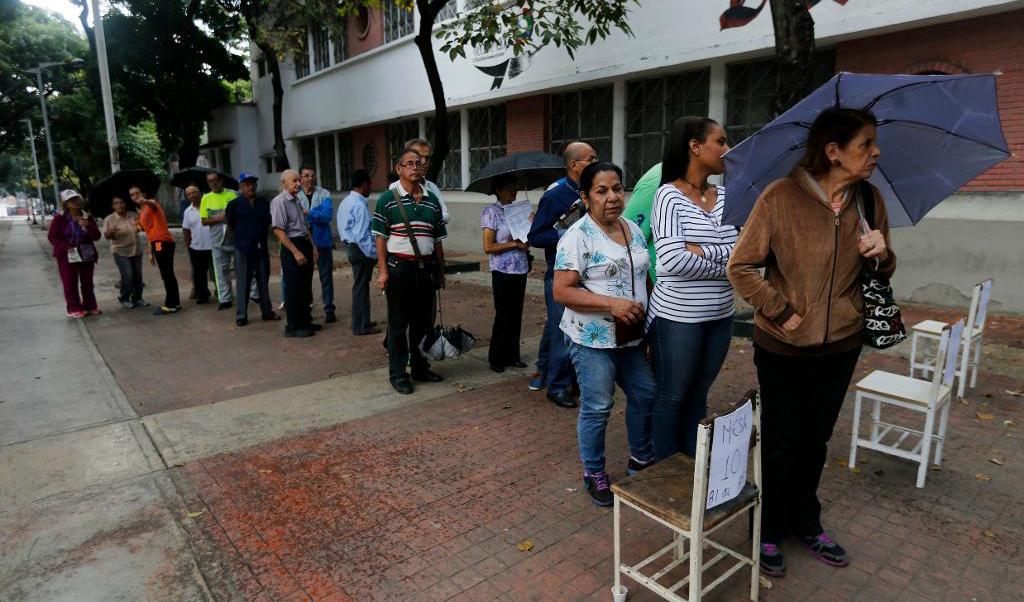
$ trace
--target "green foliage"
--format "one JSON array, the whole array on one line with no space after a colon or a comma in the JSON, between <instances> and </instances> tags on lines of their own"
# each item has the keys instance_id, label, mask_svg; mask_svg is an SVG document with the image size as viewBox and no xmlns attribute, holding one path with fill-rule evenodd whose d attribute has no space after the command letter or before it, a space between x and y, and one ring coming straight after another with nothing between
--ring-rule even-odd
<instances>
[{"instance_id":1,"label":"green foliage","mask_svg":"<svg viewBox=\"0 0 1024 602\"><path fill-rule=\"evenodd\" d=\"M221 80L221 84L227 92L227 102L231 104L250 102L253 100L252 87L251 83L247 78L230 82Z\"/></svg>"}]
</instances>

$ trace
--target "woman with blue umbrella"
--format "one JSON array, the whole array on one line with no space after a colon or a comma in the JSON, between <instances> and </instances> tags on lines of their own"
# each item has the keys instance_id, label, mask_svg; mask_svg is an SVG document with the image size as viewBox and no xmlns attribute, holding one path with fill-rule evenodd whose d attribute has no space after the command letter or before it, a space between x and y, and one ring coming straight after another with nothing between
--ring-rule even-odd
<instances>
[{"instance_id":1,"label":"woman with blue umbrella","mask_svg":"<svg viewBox=\"0 0 1024 602\"><path fill-rule=\"evenodd\" d=\"M859 278L865 260L871 260L880 276L891 277L897 260L889 248L888 219L884 200L873 186L859 186L875 171L879 157L875 116L864 110L835 108L822 111L811 125L801 163L788 175L769 184L754 206L730 259L727 273L737 292L755 308L754 354L763 406L763 496L761 569L772 577L785 575L785 562L779 546L787 533L805 543L820 560L836 567L848 564L846 553L822 528L817 490L830 438L861 351L864 321L863 300ZM861 204L868 205L874 219L871 230L863 233Z\"/></svg>"}]
</instances>

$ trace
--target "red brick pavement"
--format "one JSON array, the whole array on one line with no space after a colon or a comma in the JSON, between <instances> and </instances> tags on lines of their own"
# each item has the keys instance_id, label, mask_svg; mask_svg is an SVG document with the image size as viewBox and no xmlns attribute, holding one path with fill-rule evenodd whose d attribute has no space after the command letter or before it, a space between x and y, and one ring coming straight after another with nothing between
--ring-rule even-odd
<instances>
[{"instance_id":1,"label":"red brick pavement","mask_svg":"<svg viewBox=\"0 0 1024 602\"><path fill-rule=\"evenodd\" d=\"M251 600L549 600L608 599L611 576L611 512L593 507L582 492L575 438L575 413L557 408L517 381L439 399L316 432L198 461L179 469L176 480L191 509L206 511L190 528L211 542L215 551L203 572L228 575L220 595ZM1005 391L1021 389L1024 379L985 374L966 404L954 404L943 468L930 472L926 489L914 488L915 466L895 458L862 452L859 475L846 469L852 404L847 404L835 434L821 489L826 527L850 550L852 566L839 570L816 562L794 542L785 542L790 574L762 592L763 600L1021 600L1024 578L1020 544L1024 521L1021 499L1022 402ZM748 344L736 342L712 394L713 409L737 398L754 381ZM666 542L665 533L626 511L625 560L636 559ZM613 478L623 476L627 456L621 406L616 408L608 433L609 467ZM863 357L857 378L877 366L902 372L903 359L869 353ZM748 580L741 571L710 599L745 600ZM746 541L746 525L732 525L724 538L738 544ZM653 599L629 581L632 601ZM534 544L529 552L520 551L516 545L527 538Z\"/></svg>"}]
</instances>

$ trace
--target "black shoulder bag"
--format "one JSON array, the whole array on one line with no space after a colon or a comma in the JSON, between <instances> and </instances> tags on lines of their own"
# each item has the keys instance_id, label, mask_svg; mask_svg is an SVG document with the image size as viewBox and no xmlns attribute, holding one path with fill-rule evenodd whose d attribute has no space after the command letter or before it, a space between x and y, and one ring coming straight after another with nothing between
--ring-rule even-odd
<instances>
[{"instance_id":1,"label":"black shoulder bag","mask_svg":"<svg viewBox=\"0 0 1024 602\"><path fill-rule=\"evenodd\" d=\"M865 261L860 275L864 306L864 341L868 346L878 349L886 349L904 341L907 337L899 306L895 302L892 288L889 279L882 276L869 266L869 261ZM871 187L865 180L858 184L857 206L862 228L866 232L874 227L874 194Z\"/></svg>"},{"instance_id":2,"label":"black shoulder bag","mask_svg":"<svg viewBox=\"0 0 1024 602\"><path fill-rule=\"evenodd\" d=\"M622 346L639 339L642 339L644 335L644 320L631 324L615 320L615 337L617 346ZM635 295L635 270L632 257L631 240L622 222L622 218L619 218L619 224L622 231L626 247L626 252L630 267L630 282L631 300L636 302Z\"/></svg>"}]
</instances>

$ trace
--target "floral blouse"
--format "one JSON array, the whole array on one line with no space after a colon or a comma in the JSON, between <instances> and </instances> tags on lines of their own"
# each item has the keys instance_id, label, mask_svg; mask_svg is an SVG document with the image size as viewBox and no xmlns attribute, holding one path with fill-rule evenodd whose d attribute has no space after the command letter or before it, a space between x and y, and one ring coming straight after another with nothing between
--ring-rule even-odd
<instances>
[{"instance_id":1,"label":"floral blouse","mask_svg":"<svg viewBox=\"0 0 1024 602\"><path fill-rule=\"evenodd\" d=\"M587 214L568 229L558 242L554 269L579 272L582 287L591 292L602 295L634 300L646 308L648 300L646 282L649 265L649 257L644 237L639 227L633 221L620 218L620 222L630 231L629 253L632 257L632 274L630 274L630 262L626 247L612 240ZM612 349L616 348L614 320L610 314L593 314L578 312L566 307L559 327L573 342L587 347ZM638 340L625 346L640 344Z\"/></svg>"},{"instance_id":2,"label":"floral blouse","mask_svg":"<svg viewBox=\"0 0 1024 602\"><path fill-rule=\"evenodd\" d=\"M510 249L501 252L489 254L489 270L509 274L526 274L529 270L527 251L522 249ZM484 209L481 218L481 228L493 230L495 234L495 243L511 242L512 238L503 207L498 201Z\"/></svg>"}]
</instances>

